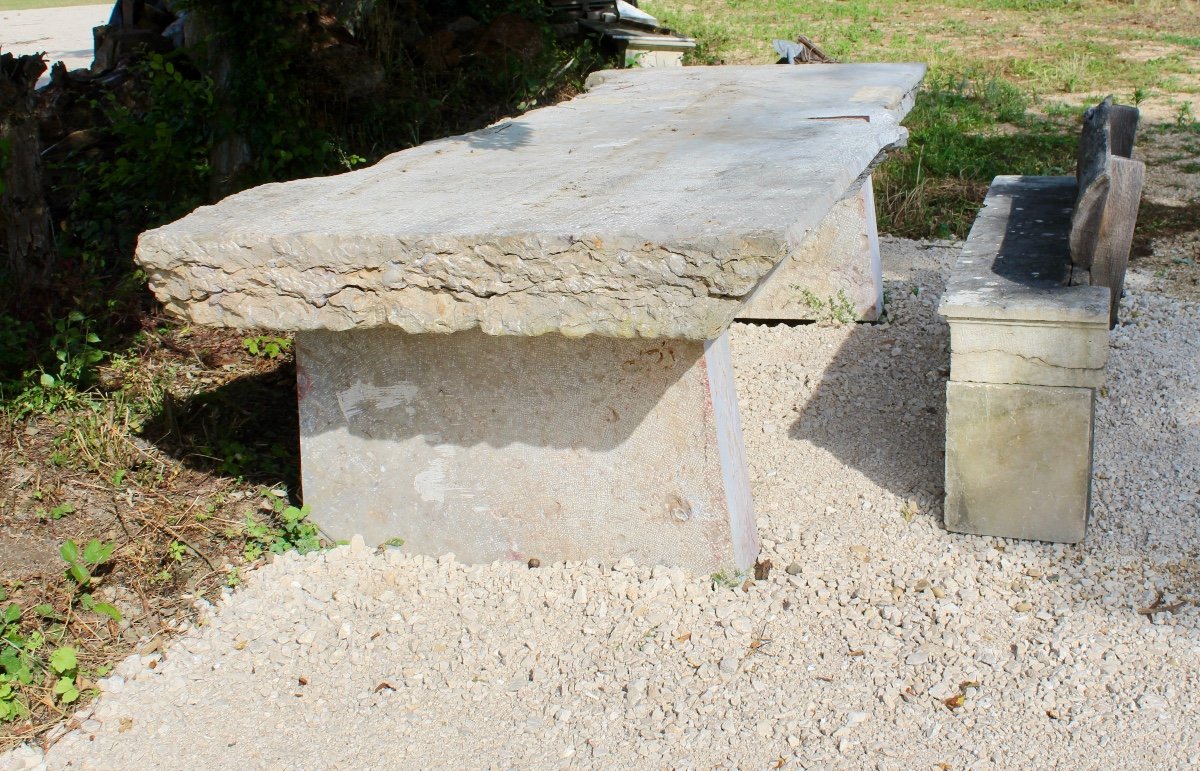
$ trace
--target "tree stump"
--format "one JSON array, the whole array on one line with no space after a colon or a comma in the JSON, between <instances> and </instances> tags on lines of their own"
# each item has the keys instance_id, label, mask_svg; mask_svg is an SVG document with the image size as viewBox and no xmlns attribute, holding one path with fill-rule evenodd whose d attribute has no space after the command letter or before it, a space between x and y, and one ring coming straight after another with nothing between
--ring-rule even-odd
<instances>
[{"instance_id":1,"label":"tree stump","mask_svg":"<svg viewBox=\"0 0 1200 771\"><path fill-rule=\"evenodd\" d=\"M3 255L2 270L7 280L3 282L10 296L18 297L47 281L55 256L55 248L51 220L43 191L40 145L37 122L33 114L36 82L47 67L41 54L18 56L5 53L0 56L0 247Z\"/></svg>"}]
</instances>

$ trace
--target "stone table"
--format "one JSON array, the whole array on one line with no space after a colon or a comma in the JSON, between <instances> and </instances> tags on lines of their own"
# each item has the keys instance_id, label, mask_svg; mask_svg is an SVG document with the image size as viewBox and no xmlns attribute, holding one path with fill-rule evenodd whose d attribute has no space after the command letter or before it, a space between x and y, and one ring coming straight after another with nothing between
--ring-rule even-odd
<instances>
[{"instance_id":1,"label":"stone table","mask_svg":"<svg viewBox=\"0 0 1200 771\"><path fill-rule=\"evenodd\" d=\"M862 183L887 150L907 140L898 120L909 108L925 68L917 63L621 70L594 74L583 96L474 132L401 151L360 172L257 187L142 235L136 256L166 309L195 323L295 332L304 494L315 521L335 539L361 532L371 543L402 537L409 549L434 554L453 551L461 560L632 558L705 570L751 566L758 551L726 332L743 302L804 246L839 201L860 196Z\"/></svg>"}]
</instances>

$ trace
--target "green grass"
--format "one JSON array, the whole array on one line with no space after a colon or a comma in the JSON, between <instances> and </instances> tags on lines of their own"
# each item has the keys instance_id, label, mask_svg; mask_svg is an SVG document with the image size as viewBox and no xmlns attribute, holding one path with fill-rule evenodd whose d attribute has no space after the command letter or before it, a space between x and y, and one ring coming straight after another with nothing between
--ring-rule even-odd
<instances>
[{"instance_id":1,"label":"green grass","mask_svg":"<svg viewBox=\"0 0 1200 771\"><path fill-rule=\"evenodd\" d=\"M946 74L931 76L906 122L911 131L909 146L896 153L876 172L875 183L882 228L894 234L909 237L964 237L992 178L1000 174L1060 175L1073 173L1077 129L1074 114L1041 117L1029 112L1026 98L1012 83L977 73L955 77Z\"/></svg>"},{"instance_id":2,"label":"green grass","mask_svg":"<svg viewBox=\"0 0 1200 771\"><path fill-rule=\"evenodd\" d=\"M1080 106L1110 94L1127 103L1143 98L1169 102L1171 95L1200 92L1195 52L1200 41L1200 2L1159 0L1079 2L1075 0L945 0L936 4L904 0L708 0L704 3L675 0L643 0L642 7L682 33L696 37L699 45L691 63L771 63L776 58L770 41L805 34L840 61L920 61L929 64L929 75L913 111L904 123L911 129L910 147L896 154L875 173L880 225L885 231L911 237L964 236L992 177L998 174L1059 174L1072 172Z\"/></svg>"},{"instance_id":3,"label":"green grass","mask_svg":"<svg viewBox=\"0 0 1200 771\"><path fill-rule=\"evenodd\" d=\"M105 4L92 0L0 0L0 12L50 8Z\"/></svg>"}]
</instances>

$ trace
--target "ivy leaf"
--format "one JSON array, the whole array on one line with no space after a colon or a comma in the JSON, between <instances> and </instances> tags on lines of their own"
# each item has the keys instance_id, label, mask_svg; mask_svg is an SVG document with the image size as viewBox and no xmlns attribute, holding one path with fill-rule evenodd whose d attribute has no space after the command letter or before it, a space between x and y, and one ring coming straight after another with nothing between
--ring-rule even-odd
<instances>
[{"instance_id":1,"label":"ivy leaf","mask_svg":"<svg viewBox=\"0 0 1200 771\"><path fill-rule=\"evenodd\" d=\"M60 546L60 554L64 560L69 563L73 563L77 561L79 556L78 547L74 540L69 539Z\"/></svg>"},{"instance_id":2,"label":"ivy leaf","mask_svg":"<svg viewBox=\"0 0 1200 771\"><path fill-rule=\"evenodd\" d=\"M11 624L17 621L21 616L21 607L15 603L11 603L5 609L3 615L4 623Z\"/></svg>"},{"instance_id":3,"label":"ivy leaf","mask_svg":"<svg viewBox=\"0 0 1200 771\"><path fill-rule=\"evenodd\" d=\"M99 602L94 604L93 610L109 617L114 621L119 623L121 620L121 613L116 607L108 603Z\"/></svg>"},{"instance_id":4,"label":"ivy leaf","mask_svg":"<svg viewBox=\"0 0 1200 771\"><path fill-rule=\"evenodd\" d=\"M59 679L54 686L54 693L60 696L62 703L67 704L77 700L80 694L74 682L74 678L68 678L64 677Z\"/></svg>"},{"instance_id":5,"label":"ivy leaf","mask_svg":"<svg viewBox=\"0 0 1200 771\"><path fill-rule=\"evenodd\" d=\"M70 646L66 646L56 649L49 657L49 662L53 671L61 675L76 669L77 665L77 653L75 648Z\"/></svg>"}]
</instances>

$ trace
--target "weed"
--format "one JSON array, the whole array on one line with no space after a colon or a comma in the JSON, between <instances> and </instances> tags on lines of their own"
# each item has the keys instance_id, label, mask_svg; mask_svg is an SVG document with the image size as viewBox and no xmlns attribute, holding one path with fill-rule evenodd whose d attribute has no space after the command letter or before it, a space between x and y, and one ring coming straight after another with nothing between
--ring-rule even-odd
<instances>
[{"instance_id":1,"label":"weed","mask_svg":"<svg viewBox=\"0 0 1200 771\"><path fill-rule=\"evenodd\" d=\"M271 508L274 522L260 522L250 511L245 514L244 534L246 539L244 557L251 562L266 553L278 554L294 549L303 554L321 548L320 535L316 525L306 519L311 511L308 506L297 507L288 503L282 489L265 489L260 492Z\"/></svg>"},{"instance_id":2,"label":"weed","mask_svg":"<svg viewBox=\"0 0 1200 771\"><path fill-rule=\"evenodd\" d=\"M817 314L816 321L826 321L844 325L854 323L857 317L854 307L843 290L839 289L835 297L831 297L823 301L817 295L807 288L803 288L798 285L793 285L793 289L798 289L805 304Z\"/></svg>"},{"instance_id":3,"label":"weed","mask_svg":"<svg viewBox=\"0 0 1200 771\"><path fill-rule=\"evenodd\" d=\"M277 359L292 346L292 340L287 338L266 336L255 336L244 339L243 345L250 354L269 359Z\"/></svg>"},{"instance_id":4,"label":"weed","mask_svg":"<svg viewBox=\"0 0 1200 771\"><path fill-rule=\"evenodd\" d=\"M78 665L76 648L65 646L54 651L50 656L48 661L50 669L57 677L54 687L53 692L63 704L69 704L77 700L80 695L77 682L78 674Z\"/></svg>"},{"instance_id":5,"label":"weed","mask_svg":"<svg viewBox=\"0 0 1200 771\"><path fill-rule=\"evenodd\" d=\"M383 542L382 546L394 548L399 548L403 546L405 542L405 539L398 537L393 537Z\"/></svg>"},{"instance_id":6,"label":"weed","mask_svg":"<svg viewBox=\"0 0 1200 771\"><path fill-rule=\"evenodd\" d=\"M1175 123L1180 128L1189 131L1200 131L1200 123L1194 113L1190 102L1183 101L1179 104L1176 110Z\"/></svg>"},{"instance_id":7,"label":"weed","mask_svg":"<svg viewBox=\"0 0 1200 771\"><path fill-rule=\"evenodd\" d=\"M41 520L58 520L75 511L74 507L70 502L65 502L51 508L49 511L39 508L36 512L37 517Z\"/></svg>"},{"instance_id":8,"label":"weed","mask_svg":"<svg viewBox=\"0 0 1200 771\"><path fill-rule=\"evenodd\" d=\"M22 377L7 383L0 382L0 396L9 397L3 407L13 417L18 419L30 415L48 415L64 407L77 405L87 400L80 393L94 383L96 365L108 354L97 346L101 339L93 330L93 322L78 310L72 310L65 317L55 320L51 325L52 333L45 344L42 360L37 369L26 371ZM17 358L16 354L6 353L2 348L9 344L3 337L15 339L22 334L31 334L27 325L14 325L11 321L0 324L0 357ZM25 337L22 342L27 346L35 344ZM25 360L31 358L27 350L23 355Z\"/></svg>"},{"instance_id":9,"label":"weed","mask_svg":"<svg viewBox=\"0 0 1200 771\"><path fill-rule=\"evenodd\" d=\"M733 571L721 570L711 575L710 578L713 584L714 588L725 588L730 589L739 587L743 585L747 578L747 573L743 570Z\"/></svg>"},{"instance_id":10,"label":"weed","mask_svg":"<svg viewBox=\"0 0 1200 771\"><path fill-rule=\"evenodd\" d=\"M47 656L42 655L49 639L40 630L22 633L22 623L29 614L56 622L60 620L50 605L43 604L30 609L28 614L17 602L11 602L0 611L0 723L25 718L30 712L27 700L22 694L38 687L50 679L55 680L52 692L59 703L70 704L80 697L79 670L76 648L69 646L58 647ZM51 638L61 638L62 626L54 623L50 628ZM6 591L0 587L0 603L8 598Z\"/></svg>"},{"instance_id":11,"label":"weed","mask_svg":"<svg viewBox=\"0 0 1200 771\"><path fill-rule=\"evenodd\" d=\"M93 583L97 570L109 562L115 547L113 543L105 543L93 537L81 550L74 540L69 539L60 546L60 555L67 564L67 576L75 585L76 599L84 609L105 615L115 621L120 621L121 615L116 607L108 603L96 601L90 592L86 591Z\"/></svg>"}]
</instances>

